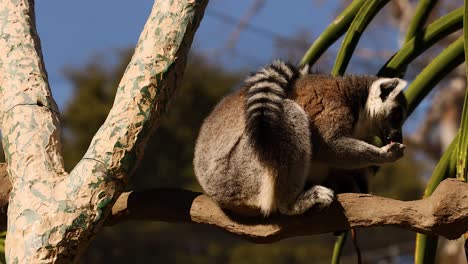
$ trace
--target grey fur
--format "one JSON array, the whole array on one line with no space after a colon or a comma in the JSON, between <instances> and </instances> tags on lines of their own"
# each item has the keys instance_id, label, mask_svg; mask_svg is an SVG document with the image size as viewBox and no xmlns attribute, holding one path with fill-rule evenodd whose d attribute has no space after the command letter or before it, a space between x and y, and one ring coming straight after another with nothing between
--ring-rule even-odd
<instances>
[{"instance_id":1,"label":"grey fur","mask_svg":"<svg viewBox=\"0 0 468 264\"><path fill-rule=\"evenodd\" d=\"M229 95L220 102L206 119L201 127L195 150L194 167L197 178L204 191L222 207L246 215L266 215L276 212L288 215L301 214L313 207L322 208L328 206L333 200L333 191L320 185L305 188L307 183L321 183L332 172L341 169L357 169L394 161L403 155L404 146L400 143L392 142L381 148L369 144L364 141L374 135L385 136L382 131L401 129L401 122L393 125L391 116L404 110L401 100L401 79L382 80L372 76L351 76L335 78L325 75L301 74L299 70L286 63L276 61L247 78L245 86ZM379 91L384 89L385 96L380 96ZM380 112L368 111L370 106ZM389 90L392 86L396 91ZM393 81L396 85L388 84Z\"/></svg>"}]
</instances>

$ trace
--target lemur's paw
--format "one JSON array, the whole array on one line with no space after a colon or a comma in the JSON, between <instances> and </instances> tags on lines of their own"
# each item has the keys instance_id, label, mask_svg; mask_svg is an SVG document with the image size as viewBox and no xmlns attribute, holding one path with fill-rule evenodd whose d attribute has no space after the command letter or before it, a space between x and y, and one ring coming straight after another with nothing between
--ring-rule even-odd
<instances>
[{"instance_id":1,"label":"lemur's paw","mask_svg":"<svg viewBox=\"0 0 468 264\"><path fill-rule=\"evenodd\" d=\"M315 201L315 203L314 207L319 208L317 209L321 210L327 207L333 202L334 198L334 194L333 190L330 189L323 186L317 185L312 187L313 192L312 196Z\"/></svg>"},{"instance_id":2,"label":"lemur's paw","mask_svg":"<svg viewBox=\"0 0 468 264\"><path fill-rule=\"evenodd\" d=\"M402 157L404 153L405 145L395 142L393 142L381 148L384 152L386 157L390 162L395 161Z\"/></svg>"}]
</instances>

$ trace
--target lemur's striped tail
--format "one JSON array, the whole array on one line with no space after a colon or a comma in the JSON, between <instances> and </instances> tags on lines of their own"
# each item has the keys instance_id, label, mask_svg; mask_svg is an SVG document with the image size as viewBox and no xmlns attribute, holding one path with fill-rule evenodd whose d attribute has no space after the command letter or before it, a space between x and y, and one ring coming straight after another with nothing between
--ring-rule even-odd
<instances>
[{"instance_id":1,"label":"lemur's striped tail","mask_svg":"<svg viewBox=\"0 0 468 264\"><path fill-rule=\"evenodd\" d=\"M259 70L246 79L245 83L247 90L245 99L246 119L246 128L250 139L259 151L265 150L275 143L276 137L282 128L281 127L283 115L283 100L286 99L294 82L301 74L297 68L290 64L278 60L264 67Z\"/></svg>"}]
</instances>

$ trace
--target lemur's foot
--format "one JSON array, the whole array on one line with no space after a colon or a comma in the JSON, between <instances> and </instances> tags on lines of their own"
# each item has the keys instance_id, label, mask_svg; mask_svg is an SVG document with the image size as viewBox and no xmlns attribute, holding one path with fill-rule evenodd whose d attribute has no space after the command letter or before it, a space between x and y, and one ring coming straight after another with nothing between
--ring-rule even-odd
<instances>
[{"instance_id":1,"label":"lemur's foot","mask_svg":"<svg viewBox=\"0 0 468 264\"><path fill-rule=\"evenodd\" d=\"M333 190L330 189L320 185L316 185L311 188L313 193L312 196L315 201L314 207L319 208L317 209L321 210L327 207L333 202L334 198L334 194Z\"/></svg>"}]
</instances>

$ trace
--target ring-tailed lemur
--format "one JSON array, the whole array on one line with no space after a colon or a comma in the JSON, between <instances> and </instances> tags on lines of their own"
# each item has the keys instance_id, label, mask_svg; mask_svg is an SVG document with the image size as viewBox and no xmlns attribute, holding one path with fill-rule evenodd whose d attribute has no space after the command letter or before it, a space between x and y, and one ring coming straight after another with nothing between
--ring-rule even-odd
<instances>
[{"instance_id":1,"label":"ring-tailed lemur","mask_svg":"<svg viewBox=\"0 0 468 264\"><path fill-rule=\"evenodd\" d=\"M291 215L301 214L314 206L320 208L328 206L334 198L333 191L317 184L305 190L306 182L321 183L332 170L363 168L397 160L403 155L404 147L401 143L401 127L406 111L406 103L402 90L407 82L396 78L390 79L371 76L348 76L335 78L327 75L305 73L291 65L278 60L256 72L246 79L242 88L225 97L205 120L201 128L195 149L194 168L198 180L204 191L223 208L242 214L269 214L278 211L282 214ZM377 135L384 139L386 145L380 148L367 143L366 139Z\"/></svg>"}]
</instances>

